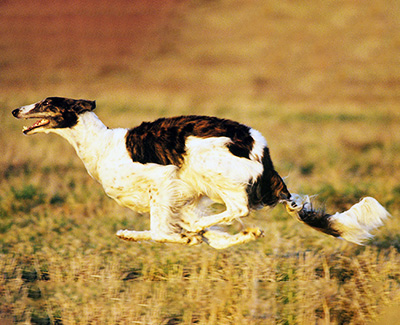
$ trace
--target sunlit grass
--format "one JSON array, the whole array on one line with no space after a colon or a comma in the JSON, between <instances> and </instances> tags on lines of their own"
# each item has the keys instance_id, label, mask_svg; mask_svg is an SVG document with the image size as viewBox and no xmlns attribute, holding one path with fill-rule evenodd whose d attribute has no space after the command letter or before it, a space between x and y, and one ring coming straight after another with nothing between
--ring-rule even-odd
<instances>
[{"instance_id":1,"label":"sunlit grass","mask_svg":"<svg viewBox=\"0 0 400 325\"><path fill-rule=\"evenodd\" d=\"M15 126L19 121L13 121L7 129L16 133L3 154L0 208L1 294L0 303L2 313L17 322L66 324L77 323L209 324L263 324L267 323L298 324L324 322L360 324L377 318L382 309L398 296L400 279L399 255L400 239L398 235L400 226L396 218L388 221L387 226L378 230L376 238L366 247L355 246L316 232L290 218L281 207L256 212L244 222L250 225L258 225L265 230L266 236L256 242L223 251L216 251L205 245L190 247L150 243L130 243L121 241L113 235L119 228L145 229L149 227L148 218L118 206L104 194L100 186L88 176L83 166L63 139L51 136L23 137ZM399 189L386 173L385 168L393 169L398 164L397 147L383 135L372 140L371 136L354 136L354 123L362 129L368 124L369 116L361 116L354 122L326 118L318 122L328 136L322 141L314 137L315 131L303 126L316 124L316 120L292 117L289 123L293 130L304 129L292 145L274 139L270 141L272 156L278 156L276 167L283 175L288 174L287 182L292 191L318 195L316 200L325 204L328 211L338 211L347 208L365 194L375 196L395 215L399 212ZM100 108L99 115L110 124L116 124L130 113L117 109L111 114ZM377 155L391 156L390 160L377 165ZM369 127L373 135L381 127L379 123ZM284 117L276 112L271 121L278 121ZM289 149L296 150L296 155L288 155ZM3 141L7 138L5 130L1 133ZM338 130L342 136L335 135Z\"/></svg>"}]
</instances>

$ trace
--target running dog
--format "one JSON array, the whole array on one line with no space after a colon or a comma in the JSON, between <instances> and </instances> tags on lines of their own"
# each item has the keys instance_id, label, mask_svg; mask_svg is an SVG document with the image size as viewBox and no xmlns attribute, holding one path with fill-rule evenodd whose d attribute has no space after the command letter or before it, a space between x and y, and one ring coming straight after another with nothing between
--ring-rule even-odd
<instances>
[{"instance_id":1,"label":"running dog","mask_svg":"<svg viewBox=\"0 0 400 325\"><path fill-rule=\"evenodd\" d=\"M150 231L121 230L116 233L119 238L131 241L151 241L192 245L204 242L217 249L221 249L255 240L263 235L263 231L257 228L246 229L233 236L214 227L220 224L227 224L249 214L251 210L283 203L290 214L315 229L335 237L339 237L360 245L371 237L370 231L382 225L389 214L374 198L367 197L344 212L331 215L314 208L307 196L292 195L274 168L265 139L257 130L230 120L206 116L184 116L169 118L161 118L153 122L145 122L131 129L108 129L94 113L95 101L54 97L50 97L36 103L16 109L11 113L17 118L33 118L38 119L32 126L23 128L23 134L55 133L65 138L75 149L90 175L102 185L106 193L120 204L136 211L150 213ZM221 213L210 208L214 203L224 204L225 208Z\"/></svg>"}]
</instances>

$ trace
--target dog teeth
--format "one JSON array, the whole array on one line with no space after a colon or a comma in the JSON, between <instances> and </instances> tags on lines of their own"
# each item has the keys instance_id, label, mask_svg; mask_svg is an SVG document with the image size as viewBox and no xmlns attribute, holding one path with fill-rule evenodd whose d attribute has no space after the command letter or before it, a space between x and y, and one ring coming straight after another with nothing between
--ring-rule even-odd
<instances>
[{"instance_id":1,"label":"dog teeth","mask_svg":"<svg viewBox=\"0 0 400 325\"><path fill-rule=\"evenodd\" d=\"M33 124L34 127L39 126L48 122L46 121L48 120L42 119L40 120L39 120Z\"/></svg>"},{"instance_id":2,"label":"dog teeth","mask_svg":"<svg viewBox=\"0 0 400 325\"><path fill-rule=\"evenodd\" d=\"M30 127L24 126L22 130L24 133L29 131L35 128L45 125L49 124L50 121L46 119L41 119L37 121L31 126Z\"/></svg>"}]
</instances>

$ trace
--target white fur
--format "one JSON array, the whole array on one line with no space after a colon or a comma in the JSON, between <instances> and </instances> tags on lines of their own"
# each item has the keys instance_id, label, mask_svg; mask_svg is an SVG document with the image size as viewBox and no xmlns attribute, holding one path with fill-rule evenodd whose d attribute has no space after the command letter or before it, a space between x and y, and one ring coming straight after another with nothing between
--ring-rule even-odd
<instances>
[{"instance_id":1,"label":"white fur","mask_svg":"<svg viewBox=\"0 0 400 325\"><path fill-rule=\"evenodd\" d=\"M32 104L28 105L25 106L21 107L20 108L20 112L21 114L25 114L29 112L34 108L36 104Z\"/></svg>"},{"instance_id":2,"label":"white fur","mask_svg":"<svg viewBox=\"0 0 400 325\"><path fill-rule=\"evenodd\" d=\"M261 161L262 158L264 153L264 148L267 147L267 142L260 132L254 129L250 129L250 134L253 138L255 141L254 146L250 154L250 158L255 161Z\"/></svg>"},{"instance_id":3,"label":"white fur","mask_svg":"<svg viewBox=\"0 0 400 325\"><path fill-rule=\"evenodd\" d=\"M341 232L341 237L346 240L357 244L361 244L372 237L370 231L383 225L383 221L389 217L390 215L382 205L375 199L371 197L366 197L358 203L354 205L348 210L342 213L337 213L331 216L330 219L333 224L333 227Z\"/></svg>"},{"instance_id":4,"label":"white fur","mask_svg":"<svg viewBox=\"0 0 400 325\"><path fill-rule=\"evenodd\" d=\"M216 248L224 248L258 238L263 233L258 229L251 229L233 236L207 228L220 223L228 223L249 213L245 188L250 180L256 179L264 170L260 160L262 154L261 149L266 143L258 133L253 132L257 137L252 156L255 160L237 157L231 154L226 146L230 139L225 137L197 138L192 136L187 139L185 160L181 169L174 165L142 164L133 162L126 148L125 139L128 129L108 129L93 112L85 112L79 116L78 124L71 128L47 129L38 129L39 132L51 132L56 133L68 140L82 160L89 174L101 183L106 193L120 204L140 212L150 212L151 230L146 232L125 230L118 231L116 235L123 239L136 241L153 240L160 242L171 242L193 245L204 241ZM203 215L212 201L226 204L226 210L218 214ZM206 203L205 197L212 199Z\"/></svg>"}]
</instances>

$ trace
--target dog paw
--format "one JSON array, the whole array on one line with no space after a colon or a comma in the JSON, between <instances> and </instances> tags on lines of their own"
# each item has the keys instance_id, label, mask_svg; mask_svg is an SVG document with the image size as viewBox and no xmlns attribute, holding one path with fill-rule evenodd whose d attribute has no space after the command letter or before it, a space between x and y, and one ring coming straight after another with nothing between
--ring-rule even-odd
<instances>
[{"instance_id":1,"label":"dog paw","mask_svg":"<svg viewBox=\"0 0 400 325\"><path fill-rule=\"evenodd\" d=\"M202 235L197 233L182 233L181 236L182 240L184 241L186 245L193 246L202 243Z\"/></svg>"},{"instance_id":2,"label":"dog paw","mask_svg":"<svg viewBox=\"0 0 400 325\"><path fill-rule=\"evenodd\" d=\"M128 241L137 241L131 234L132 232L128 230L119 230L118 232L117 230L116 236L120 238L121 239Z\"/></svg>"},{"instance_id":3,"label":"dog paw","mask_svg":"<svg viewBox=\"0 0 400 325\"><path fill-rule=\"evenodd\" d=\"M255 239L259 238L264 236L264 231L258 228L248 228L241 232L244 235L249 235L253 237Z\"/></svg>"},{"instance_id":4,"label":"dog paw","mask_svg":"<svg viewBox=\"0 0 400 325\"><path fill-rule=\"evenodd\" d=\"M124 238L125 236L125 234L127 230L118 230L116 234L116 236L120 238Z\"/></svg>"}]
</instances>

